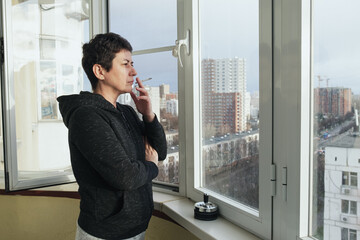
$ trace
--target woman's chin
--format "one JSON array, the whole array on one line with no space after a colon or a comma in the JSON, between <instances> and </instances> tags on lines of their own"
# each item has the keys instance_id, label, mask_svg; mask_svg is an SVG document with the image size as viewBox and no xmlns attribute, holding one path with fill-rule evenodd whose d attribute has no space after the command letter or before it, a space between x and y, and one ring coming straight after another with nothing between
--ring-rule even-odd
<instances>
[{"instance_id":1,"label":"woman's chin","mask_svg":"<svg viewBox=\"0 0 360 240\"><path fill-rule=\"evenodd\" d=\"M129 93L133 91L133 90L132 86L130 86L128 87L123 90L123 93ZM134 87L134 89L135 89L135 88Z\"/></svg>"}]
</instances>

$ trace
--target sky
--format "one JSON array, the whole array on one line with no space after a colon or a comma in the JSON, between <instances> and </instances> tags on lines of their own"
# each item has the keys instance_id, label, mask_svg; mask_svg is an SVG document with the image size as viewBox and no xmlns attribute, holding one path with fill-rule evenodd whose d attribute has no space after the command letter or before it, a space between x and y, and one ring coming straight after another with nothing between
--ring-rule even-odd
<instances>
[{"instance_id":1,"label":"sky","mask_svg":"<svg viewBox=\"0 0 360 240\"><path fill-rule=\"evenodd\" d=\"M360 1L356 0L348 0L344 1L336 0L316 0L314 3L314 27L313 31L314 43L314 76L315 80L314 85L318 86L317 76L319 75L323 78L329 78L328 87L342 87L351 88L354 94L360 94L360 16L359 12L360 6ZM319 86L326 87L326 81L322 81Z\"/></svg>"},{"instance_id":2,"label":"sky","mask_svg":"<svg viewBox=\"0 0 360 240\"><path fill-rule=\"evenodd\" d=\"M252 44L258 41L258 5L257 1L222 1L219 8L219 1L207 0L205 5L199 7L205 10L201 12L201 37L202 41L201 58L246 58L247 62L247 83L249 89L258 90L258 44ZM110 0L109 7L110 31L116 32L128 39L133 46L134 51L150 48L169 46L173 46L177 37L177 25L176 0L158 0L154 1L142 0L133 1L115 0ZM134 64L141 79L152 77L151 84L155 86L163 83L170 84L172 91L177 91L177 61L169 51L161 54L149 54L141 56L133 56ZM215 14L218 18L213 18ZM234 31L234 29L239 29L239 31ZM126 5L126 8L121 7Z\"/></svg>"},{"instance_id":3,"label":"sky","mask_svg":"<svg viewBox=\"0 0 360 240\"><path fill-rule=\"evenodd\" d=\"M328 87L342 87L351 88L354 94L360 94L360 44L360 26L360 15L358 11L360 7L360 1L354 0L341 1L337 0L314 0L313 25L313 81L316 88L319 84L317 75L328 80ZM251 92L259 90L259 1L249 0L245 1L231 0L224 1L216 0L200 0L200 26L201 58L232 58L237 57L246 59L247 90ZM153 1L143 0L130 1L118 0L109 0L110 31L116 32L128 39L133 46L134 51L157 47L172 46L177 38L176 9L176 0L157 0ZM163 83L170 84L172 91L177 91L177 63L170 51L164 53L133 56L138 75L142 79L153 77L149 85L157 86ZM326 87L326 81L321 81L319 86Z\"/></svg>"}]
</instances>

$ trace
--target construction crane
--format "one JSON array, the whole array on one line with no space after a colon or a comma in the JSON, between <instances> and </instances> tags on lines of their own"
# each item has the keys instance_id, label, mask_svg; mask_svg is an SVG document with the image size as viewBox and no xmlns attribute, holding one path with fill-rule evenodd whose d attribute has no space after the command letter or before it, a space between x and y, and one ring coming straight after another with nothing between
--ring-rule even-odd
<instances>
[{"instance_id":1,"label":"construction crane","mask_svg":"<svg viewBox=\"0 0 360 240\"><path fill-rule=\"evenodd\" d=\"M319 84L323 81L326 81L326 88L330 87L329 86L329 82L330 78L327 78L325 75L323 79L321 76L322 75L317 75L318 81L318 87L319 89L321 84Z\"/></svg>"},{"instance_id":2,"label":"construction crane","mask_svg":"<svg viewBox=\"0 0 360 240\"><path fill-rule=\"evenodd\" d=\"M320 75L317 75L318 81L318 88L320 88L320 84L322 80L323 82L323 80Z\"/></svg>"},{"instance_id":3,"label":"construction crane","mask_svg":"<svg viewBox=\"0 0 360 240\"><path fill-rule=\"evenodd\" d=\"M328 89L329 85L329 80L331 79L327 78L325 79L326 83L326 86Z\"/></svg>"}]
</instances>

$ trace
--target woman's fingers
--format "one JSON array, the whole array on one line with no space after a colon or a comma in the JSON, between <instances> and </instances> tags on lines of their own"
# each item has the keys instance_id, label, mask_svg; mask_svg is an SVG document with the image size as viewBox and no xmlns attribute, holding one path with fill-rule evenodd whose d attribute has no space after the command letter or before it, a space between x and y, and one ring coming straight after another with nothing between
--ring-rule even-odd
<instances>
[{"instance_id":1,"label":"woman's fingers","mask_svg":"<svg viewBox=\"0 0 360 240\"><path fill-rule=\"evenodd\" d=\"M140 96L143 95L149 96L148 95L148 93L146 89L145 88L137 87L136 88L136 89L139 93L140 91Z\"/></svg>"},{"instance_id":2,"label":"woman's fingers","mask_svg":"<svg viewBox=\"0 0 360 240\"><path fill-rule=\"evenodd\" d=\"M135 104L139 101L138 100L137 97L135 93L131 91L130 94Z\"/></svg>"},{"instance_id":3,"label":"woman's fingers","mask_svg":"<svg viewBox=\"0 0 360 240\"><path fill-rule=\"evenodd\" d=\"M158 162L158 154L156 150L146 141L148 140L145 140L145 157L146 161L149 161L154 162L157 166Z\"/></svg>"},{"instance_id":4,"label":"woman's fingers","mask_svg":"<svg viewBox=\"0 0 360 240\"><path fill-rule=\"evenodd\" d=\"M144 88L144 86L142 82L138 76L136 79L136 83L137 82L139 87L142 88Z\"/></svg>"}]
</instances>

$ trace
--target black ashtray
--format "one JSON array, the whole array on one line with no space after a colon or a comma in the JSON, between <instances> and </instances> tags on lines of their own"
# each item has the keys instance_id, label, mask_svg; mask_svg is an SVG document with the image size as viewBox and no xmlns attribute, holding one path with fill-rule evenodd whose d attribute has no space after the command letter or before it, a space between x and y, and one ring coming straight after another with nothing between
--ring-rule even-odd
<instances>
[{"instance_id":1,"label":"black ashtray","mask_svg":"<svg viewBox=\"0 0 360 240\"><path fill-rule=\"evenodd\" d=\"M209 202L208 201L209 196L206 194L204 194L204 201L195 203L194 214L194 216L196 219L208 221L217 219L218 213L218 208L216 204Z\"/></svg>"}]
</instances>

